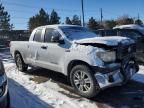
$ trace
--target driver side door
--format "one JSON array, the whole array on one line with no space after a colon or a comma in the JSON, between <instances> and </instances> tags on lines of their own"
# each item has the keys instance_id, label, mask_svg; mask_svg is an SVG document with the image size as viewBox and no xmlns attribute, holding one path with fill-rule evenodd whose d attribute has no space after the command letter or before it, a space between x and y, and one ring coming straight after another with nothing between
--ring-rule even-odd
<instances>
[{"instance_id":1,"label":"driver side door","mask_svg":"<svg viewBox=\"0 0 144 108\"><path fill-rule=\"evenodd\" d=\"M65 48L65 44L61 44L57 42L53 41L53 39L55 36L59 36L59 39L62 38L61 34L55 29L51 28L47 28L45 29L44 42L42 46L45 48L43 49L42 47L40 51L42 55L41 61L43 61L45 68L47 68L55 71L62 72L62 62L64 58Z\"/></svg>"}]
</instances>

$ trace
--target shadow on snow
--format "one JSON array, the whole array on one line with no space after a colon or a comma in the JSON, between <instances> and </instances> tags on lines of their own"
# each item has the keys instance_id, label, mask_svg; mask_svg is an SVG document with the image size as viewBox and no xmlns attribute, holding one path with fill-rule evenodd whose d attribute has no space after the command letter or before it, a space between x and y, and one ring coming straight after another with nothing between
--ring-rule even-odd
<instances>
[{"instance_id":1,"label":"shadow on snow","mask_svg":"<svg viewBox=\"0 0 144 108\"><path fill-rule=\"evenodd\" d=\"M52 108L52 107L43 101L37 96L30 92L25 88L21 85L13 80L14 79L9 79L9 89L11 101L11 108Z\"/></svg>"}]
</instances>

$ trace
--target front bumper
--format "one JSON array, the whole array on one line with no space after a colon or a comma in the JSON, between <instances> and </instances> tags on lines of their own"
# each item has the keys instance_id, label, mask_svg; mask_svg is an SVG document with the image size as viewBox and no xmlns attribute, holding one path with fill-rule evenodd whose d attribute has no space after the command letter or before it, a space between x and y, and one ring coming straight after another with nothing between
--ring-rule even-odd
<instances>
[{"instance_id":1,"label":"front bumper","mask_svg":"<svg viewBox=\"0 0 144 108\"><path fill-rule=\"evenodd\" d=\"M1 90L0 95L0 108L7 108L8 102L9 102L8 97L8 90L7 79L6 75L2 75L4 76L0 76L0 92Z\"/></svg>"},{"instance_id":2,"label":"front bumper","mask_svg":"<svg viewBox=\"0 0 144 108\"><path fill-rule=\"evenodd\" d=\"M94 71L95 69L95 77L98 83L100 88L103 89L107 88L108 87L114 86L121 85L124 83L125 83L132 78L133 75L138 72L139 68L138 69L138 64L136 62L133 58L129 59L122 60L124 61L121 63L116 63L108 64L103 67L92 67Z\"/></svg>"}]
</instances>

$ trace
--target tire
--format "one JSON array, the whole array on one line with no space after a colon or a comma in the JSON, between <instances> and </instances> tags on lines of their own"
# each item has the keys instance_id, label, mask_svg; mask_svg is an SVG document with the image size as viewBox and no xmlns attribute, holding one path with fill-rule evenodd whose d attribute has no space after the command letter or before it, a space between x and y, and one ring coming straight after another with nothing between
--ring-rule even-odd
<instances>
[{"instance_id":1,"label":"tire","mask_svg":"<svg viewBox=\"0 0 144 108\"><path fill-rule=\"evenodd\" d=\"M99 93L100 89L99 84L97 82L95 77L94 76L94 75L89 67L85 65L78 65L74 67L73 68L71 71L70 76L70 80L71 84L79 95L84 96L82 97L90 98L94 97Z\"/></svg>"},{"instance_id":2,"label":"tire","mask_svg":"<svg viewBox=\"0 0 144 108\"><path fill-rule=\"evenodd\" d=\"M18 69L18 70L22 72L27 71L28 67L28 65L24 63L23 59L20 53L18 53L15 55L15 59L16 65Z\"/></svg>"}]
</instances>

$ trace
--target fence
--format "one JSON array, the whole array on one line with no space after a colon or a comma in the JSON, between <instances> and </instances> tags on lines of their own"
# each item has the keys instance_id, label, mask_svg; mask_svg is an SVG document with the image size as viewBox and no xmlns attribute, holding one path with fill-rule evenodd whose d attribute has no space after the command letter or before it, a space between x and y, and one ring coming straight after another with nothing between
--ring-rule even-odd
<instances>
[{"instance_id":1,"label":"fence","mask_svg":"<svg viewBox=\"0 0 144 108\"><path fill-rule=\"evenodd\" d=\"M25 30L15 30L9 31L1 30L0 33L0 45L6 45L7 46L8 45L10 41L27 41L29 39L30 33L29 31Z\"/></svg>"}]
</instances>

